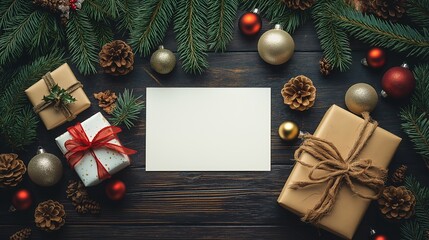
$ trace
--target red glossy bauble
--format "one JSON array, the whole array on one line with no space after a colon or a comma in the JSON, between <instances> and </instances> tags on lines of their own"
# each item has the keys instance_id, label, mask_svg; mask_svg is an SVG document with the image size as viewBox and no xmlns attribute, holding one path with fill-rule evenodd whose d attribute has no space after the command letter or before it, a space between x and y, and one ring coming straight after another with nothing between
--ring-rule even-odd
<instances>
[{"instance_id":1,"label":"red glossy bauble","mask_svg":"<svg viewBox=\"0 0 429 240\"><path fill-rule=\"evenodd\" d=\"M258 34L262 27L262 21L257 9L256 8L253 12L249 12L242 15L240 18L238 23L240 31L244 34L248 36L252 36Z\"/></svg>"},{"instance_id":2,"label":"red glossy bauble","mask_svg":"<svg viewBox=\"0 0 429 240\"><path fill-rule=\"evenodd\" d=\"M388 238L386 236L382 235L379 234L379 235L374 236L373 240L388 240Z\"/></svg>"},{"instance_id":3,"label":"red glossy bauble","mask_svg":"<svg viewBox=\"0 0 429 240\"><path fill-rule=\"evenodd\" d=\"M13 196L12 199L12 203L13 207L17 210L27 210L31 206L33 201L32 198L31 194L28 190L24 189L19 189L21 190L16 191Z\"/></svg>"},{"instance_id":4,"label":"red glossy bauble","mask_svg":"<svg viewBox=\"0 0 429 240\"><path fill-rule=\"evenodd\" d=\"M106 189L106 194L108 198L114 201L118 201L122 199L125 195L126 191L126 187L125 183L119 180L111 180L106 186L105 191Z\"/></svg>"},{"instance_id":5,"label":"red glossy bauble","mask_svg":"<svg viewBox=\"0 0 429 240\"><path fill-rule=\"evenodd\" d=\"M387 96L398 99L406 97L410 95L415 88L416 82L412 73L408 68L406 64L401 65L403 66L397 67L393 67L386 71L382 78L381 83L383 91L381 93L383 97Z\"/></svg>"},{"instance_id":6,"label":"red glossy bauble","mask_svg":"<svg viewBox=\"0 0 429 240\"><path fill-rule=\"evenodd\" d=\"M372 47L368 52L366 58L367 65L373 68L379 68L383 67L386 61L385 51L383 49L376 47Z\"/></svg>"}]
</instances>

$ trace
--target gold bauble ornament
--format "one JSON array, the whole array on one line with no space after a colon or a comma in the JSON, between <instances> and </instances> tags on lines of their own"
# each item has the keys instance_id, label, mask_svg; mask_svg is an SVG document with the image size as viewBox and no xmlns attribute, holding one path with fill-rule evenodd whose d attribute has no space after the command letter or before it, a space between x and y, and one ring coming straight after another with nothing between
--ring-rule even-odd
<instances>
[{"instance_id":1,"label":"gold bauble ornament","mask_svg":"<svg viewBox=\"0 0 429 240\"><path fill-rule=\"evenodd\" d=\"M154 70L158 73L163 74L167 74L171 72L174 68L176 64L176 58L174 54L174 53L167 49L166 49L161 45L158 50L153 53L150 60L150 64L153 70Z\"/></svg>"},{"instance_id":2,"label":"gold bauble ornament","mask_svg":"<svg viewBox=\"0 0 429 240\"><path fill-rule=\"evenodd\" d=\"M352 112L358 115L362 114L362 112L369 112L373 111L377 104L378 100L378 96L376 91L371 85L364 83L358 83L351 86L347 91L345 95L345 103L348 109Z\"/></svg>"},{"instance_id":3,"label":"gold bauble ornament","mask_svg":"<svg viewBox=\"0 0 429 240\"><path fill-rule=\"evenodd\" d=\"M258 52L261 58L266 62L273 65L278 65L282 64L286 62L291 58L294 53L294 48L295 46L294 41L290 34L283 30L279 24L276 24L274 29L272 29L264 33L260 38L258 42Z\"/></svg>"},{"instance_id":4,"label":"gold bauble ornament","mask_svg":"<svg viewBox=\"0 0 429 240\"><path fill-rule=\"evenodd\" d=\"M38 152L37 150L37 155L33 157L30 161L28 165L28 174L31 180L36 184L40 186L47 187L52 186L59 182L63 174L63 167L61 162L59 158L52 154L46 152L43 148L39 147Z\"/></svg>"},{"instance_id":5,"label":"gold bauble ornament","mask_svg":"<svg viewBox=\"0 0 429 240\"><path fill-rule=\"evenodd\" d=\"M279 126L278 133L281 139L288 142L296 140L299 136L300 132L298 125L295 122L291 121L285 121Z\"/></svg>"}]
</instances>

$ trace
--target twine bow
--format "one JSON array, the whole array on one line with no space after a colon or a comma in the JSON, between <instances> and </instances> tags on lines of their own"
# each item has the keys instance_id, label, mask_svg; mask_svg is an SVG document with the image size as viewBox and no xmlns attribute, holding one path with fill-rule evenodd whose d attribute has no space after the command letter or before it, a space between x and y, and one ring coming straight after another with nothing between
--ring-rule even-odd
<instances>
[{"instance_id":1,"label":"twine bow","mask_svg":"<svg viewBox=\"0 0 429 240\"><path fill-rule=\"evenodd\" d=\"M65 143L65 147L68 151L66 152L65 156L70 166L74 168L76 164L80 162L84 155L89 152L96 161L98 178L102 180L110 178L110 175L96 155L94 149L105 148L111 149L123 154L130 155L136 153L136 151L117 144L110 143L108 142L114 139L118 139L116 134L122 131L119 127L113 126L108 126L101 129L90 142L81 124L77 123L76 125L68 128L67 130L73 138L68 140Z\"/></svg>"},{"instance_id":2,"label":"twine bow","mask_svg":"<svg viewBox=\"0 0 429 240\"><path fill-rule=\"evenodd\" d=\"M57 100L52 100L48 101L42 100L42 102L35 106L33 109L35 113L38 113L51 106L53 106L56 111L60 111L67 119L69 121L73 120L76 116L76 115L71 112L67 104L65 104L60 100L62 99L55 99ZM54 88L56 84L50 73L50 72L46 73L42 78L44 81L50 92L52 92L52 88ZM82 87L84 86L78 81L65 90L69 94Z\"/></svg>"},{"instance_id":3,"label":"twine bow","mask_svg":"<svg viewBox=\"0 0 429 240\"><path fill-rule=\"evenodd\" d=\"M376 129L378 125L377 121L372 121L368 113L364 111L363 115L365 122L347 158L343 158L334 144L323 139L307 134L303 136L304 140L302 144L296 151L294 156L297 162L311 169L308 175L309 181L303 181L295 182L289 187L293 189L299 189L310 185L326 183L326 187L320 199L313 208L306 213L301 219L306 222L317 223L322 218L330 213L335 203L337 195L344 182L350 188L352 192L362 198L374 200L380 195L387 175L387 171L378 167L372 165L372 159L359 159L358 156L365 145ZM319 162L314 165L303 162L299 158L304 151L309 154ZM355 188L355 183L361 184L373 190L374 194L367 194L361 193ZM322 175L316 175L316 171L325 171Z\"/></svg>"}]
</instances>

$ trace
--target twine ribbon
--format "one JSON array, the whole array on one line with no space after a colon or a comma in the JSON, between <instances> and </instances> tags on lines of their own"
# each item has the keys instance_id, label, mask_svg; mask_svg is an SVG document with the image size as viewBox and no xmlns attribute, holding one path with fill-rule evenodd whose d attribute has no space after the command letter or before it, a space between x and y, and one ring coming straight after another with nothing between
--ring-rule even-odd
<instances>
[{"instance_id":1,"label":"twine ribbon","mask_svg":"<svg viewBox=\"0 0 429 240\"><path fill-rule=\"evenodd\" d=\"M80 162L85 154L89 152L96 161L98 178L102 180L110 178L110 175L106 169L95 154L94 150L101 148L107 148L118 152L123 154L130 155L136 153L136 151L117 144L110 143L108 142L114 139L117 139L117 133L122 131L119 127L113 126L108 126L101 129L90 142L80 122L76 124L76 125L68 128L67 130L71 135L73 137L65 142L65 147L67 150L65 156L70 166L74 168L76 164Z\"/></svg>"},{"instance_id":2,"label":"twine ribbon","mask_svg":"<svg viewBox=\"0 0 429 240\"><path fill-rule=\"evenodd\" d=\"M307 134L303 135L304 140L302 144L296 151L294 156L297 162L306 167L311 168L308 177L309 181L300 181L292 183L290 188L294 189L298 189L317 184L326 183L326 187L320 199L311 210L310 210L301 218L304 222L317 223L333 209L339 191L344 183L350 188L353 193L362 198L374 200L378 198L382 191L386 177L387 171L381 168L374 166L371 159L360 159L358 156L376 129L378 125L377 121L372 121L367 111L361 114L365 120L358 137L348 155L347 158L343 158L334 144L323 139ZM304 152L309 154L319 162L315 165L304 162L298 159ZM355 183L363 185L374 191L374 194L366 194L359 192L356 188ZM323 171L325 173L316 175L319 171Z\"/></svg>"},{"instance_id":3,"label":"twine ribbon","mask_svg":"<svg viewBox=\"0 0 429 240\"><path fill-rule=\"evenodd\" d=\"M37 105L33 108L34 112L37 114L42 111L51 106L53 106L56 111L60 111L67 119L69 121L73 120L76 116L76 115L71 112L67 104L65 104L60 100L52 100L48 101L42 100L42 102ZM50 72L47 72L42 78L51 93L52 89L56 84L53 78L52 77ZM83 85L78 81L70 86L70 87L66 89L66 93L70 94L78 89L83 87Z\"/></svg>"}]
</instances>

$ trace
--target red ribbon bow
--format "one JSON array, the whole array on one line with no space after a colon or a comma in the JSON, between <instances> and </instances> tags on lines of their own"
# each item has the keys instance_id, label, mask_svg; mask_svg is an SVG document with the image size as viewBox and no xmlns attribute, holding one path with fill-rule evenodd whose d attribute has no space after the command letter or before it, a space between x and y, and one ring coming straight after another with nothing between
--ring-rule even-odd
<instances>
[{"instance_id":1,"label":"red ribbon bow","mask_svg":"<svg viewBox=\"0 0 429 240\"><path fill-rule=\"evenodd\" d=\"M136 153L136 151L116 144L110 143L108 142L117 138L116 134L122 131L119 127L113 126L109 126L105 127L99 131L90 142L81 124L77 123L76 125L68 128L67 130L71 135L73 137L65 142L65 148L68 150L65 156L70 166L74 168L76 164L80 162L80 161L87 152L90 152L96 162L97 166L98 179L103 180L111 177L108 172L97 157L93 150L100 148L106 148L111 149L123 154L130 155Z\"/></svg>"}]
</instances>

